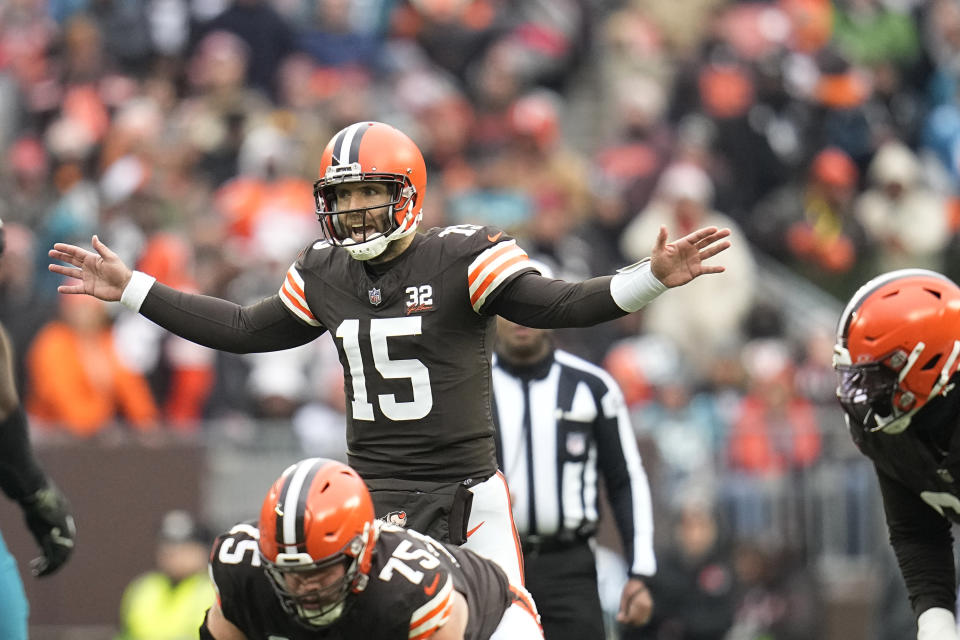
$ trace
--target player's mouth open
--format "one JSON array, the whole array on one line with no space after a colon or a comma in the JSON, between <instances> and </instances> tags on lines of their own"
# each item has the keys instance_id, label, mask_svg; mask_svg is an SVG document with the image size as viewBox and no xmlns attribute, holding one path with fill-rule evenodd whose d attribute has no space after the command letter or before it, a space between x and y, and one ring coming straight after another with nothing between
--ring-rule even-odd
<instances>
[{"instance_id":1,"label":"player's mouth open","mask_svg":"<svg viewBox=\"0 0 960 640\"><path fill-rule=\"evenodd\" d=\"M372 225L359 225L350 227L351 235L355 241L362 241L370 239L378 233L378 229Z\"/></svg>"}]
</instances>

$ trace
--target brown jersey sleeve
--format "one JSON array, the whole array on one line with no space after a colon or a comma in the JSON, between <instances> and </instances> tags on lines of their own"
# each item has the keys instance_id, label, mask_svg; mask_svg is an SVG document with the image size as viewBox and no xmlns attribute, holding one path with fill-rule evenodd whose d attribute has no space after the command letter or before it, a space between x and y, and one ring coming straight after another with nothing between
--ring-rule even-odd
<instances>
[{"instance_id":1,"label":"brown jersey sleeve","mask_svg":"<svg viewBox=\"0 0 960 640\"><path fill-rule=\"evenodd\" d=\"M235 353L248 353L281 350L305 344L323 333L324 329L310 326L300 322L284 307L277 294L250 305L244 306L214 297L185 293L156 282L151 288L140 309L141 314L173 333L207 347Z\"/></svg>"},{"instance_id":2,"label":"brown jersey sleeve","mask_svg":"<svg viewBox=\"0 0 960 640\"><path fill-rule=\"evenodd\" d=\"M615 303L610 293L610 281L613 276L602 276L575 283L543 277L532 270L519 275L505 285L502 291L490 303L487 310L519 324L535 328L585 327L622 317L627 313Z\"/></svg>"}]
</instances>

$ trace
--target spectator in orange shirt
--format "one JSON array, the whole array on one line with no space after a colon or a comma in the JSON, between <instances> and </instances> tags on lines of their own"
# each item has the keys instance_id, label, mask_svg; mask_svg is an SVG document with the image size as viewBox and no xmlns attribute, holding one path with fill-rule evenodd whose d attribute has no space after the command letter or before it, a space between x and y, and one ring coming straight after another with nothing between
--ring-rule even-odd
<instances>
[{"instance_id":1,"label":"spectator in orange shirt","mask_svg":"<svg viewBox=\"0 0 960 640\"><path fill-rule=\"evenodd\" d=\"M733 468L750 474L779 476L792 470L809 467L818 460L821 452L821 438L819 425L812 403L795 392L794 383L795 366L783 345L771 340L766 342L760 341L747 350L746 358L753 361L747 370L752 370L751 389L742 402L729 436L728 449L730 463Z\"/></svg>"},{"instance_id":2,"label":"spectator in orange shirt","mask_svg":"<svg viewBox=\"0 0 960 640\"><path fill-rule=\"evenodd\" d=\"M121 420L142 431L155 429L158 409L145 379L122 365L115 348L111 327L104 303L90 298L65 297L60 300L60 317L50 322L40 330L29 349L27 357L28 392L27 409L39 424L60 428L79 437L88 437L103 431Z\"/></svg>"}]
</instances>

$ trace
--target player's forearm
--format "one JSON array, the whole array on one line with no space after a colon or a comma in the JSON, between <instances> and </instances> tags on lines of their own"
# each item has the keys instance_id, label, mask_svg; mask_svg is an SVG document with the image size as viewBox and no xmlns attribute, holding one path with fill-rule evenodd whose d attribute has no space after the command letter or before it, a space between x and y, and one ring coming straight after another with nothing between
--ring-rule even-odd
<instances>
[{"instance_id":1,"label":"player's forearm","mask_svg":"<svg viewBox=\"0 0 960 640\"><path fill-rule=\"evenodd\" d=\"M35 458L30 443L26 415L21 406L0 421L0 490L11 499L19 501L34 493L46 484L46 478Z\"/></svg>"},{"instance_id":2,"label":"player's forearm","mask_svg":"<svg viewBox=\"0 0 960 640\"><path fill-rule=\"evenodd\" d=\"M307 343L318 335L318 331L300 324L285 310L276 295L249 306L243 306L214 297L186 293L154 282L139 305L133 307L143 315L171 332L197 343L211 348L236 353L264 352L289 348Z\"/></svg>"},{"instance_id":3,"label":"player's forearm","mask_svg":"<svg viewBox=\"0 0 960 640\"><path fill-rule=\"evenodd\" d=\"M514 322L528 327L541 328L583 327L591 326L626 315L626 311L618 306L612 297L610 286L611 276L603 276L576 283L546 278L534 273L519 276L489 307L494 313Z\"/></svg>"},{"instance_id":4,"label":"player's forearm","mask_svg":"<svg viewBox=\"0 0 960 640\"><path fill-rule=\"evenodd\" d=\"M11 341L0 324L0 421L2 421L19 406L19 398L16 388L14 376L13 357Z\"/></svg>"}]
</instances>

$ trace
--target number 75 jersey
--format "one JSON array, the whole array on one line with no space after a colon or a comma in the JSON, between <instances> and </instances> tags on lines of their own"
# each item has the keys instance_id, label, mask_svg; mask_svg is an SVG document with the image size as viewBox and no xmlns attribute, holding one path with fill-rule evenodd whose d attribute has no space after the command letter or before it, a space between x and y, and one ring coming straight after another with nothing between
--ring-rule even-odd
<instances>
[{"instance_id":1,"label":"number 75 jersey","mask_svg":"<svg viewBox=\"0 0 960 640\"><path fill-rule=\"evenodd\" d=\"M469 477L487 477L496 470L494 430L491 414L490 361L495 333L495 317L484 311L515 277L534 269L525 253L514 240L495 228L467 225L431 229L415 236L410 248L383 266L356 261L343 249L319 241L306 248L288 271L279 295L286 308L303 323L331 332L344 370L347 405L347 444L350 464L365 478L401 477L457 482Z\"/></svg>"},{"instance_id":2,"label":"number 75 jersey","mask_svg":"<svg viewBox=\"0 0 960 640\"><path fill-rule=\"evenodd\" d=\"M487 640L498 626L505 611L514 600L506 576L495 563L467 550L444 544L426 536L377 521L377 534L367 586L362 592L348 594L342 617L329 627L308 629L283 608L264 570L258 550L259 532L254 522L239 524L217 538L212 549L209 568L224 616L251 640L344 640L348 639L413 640L429 637L446 621L451 605L451 593L456 590L466 599L469 611L465 640Z\"/></svg>"}]
</instances>

